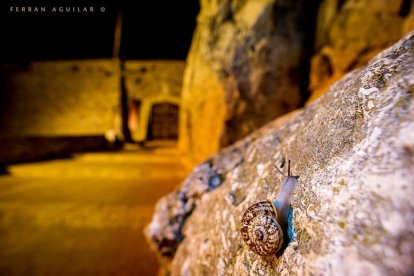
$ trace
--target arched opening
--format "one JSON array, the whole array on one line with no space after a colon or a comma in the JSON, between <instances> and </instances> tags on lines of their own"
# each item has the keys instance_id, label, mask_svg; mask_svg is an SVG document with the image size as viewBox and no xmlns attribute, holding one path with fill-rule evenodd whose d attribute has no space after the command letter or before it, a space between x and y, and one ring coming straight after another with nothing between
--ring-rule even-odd
<instances>
[{"instance_id":1,"label":"arched opening","mask_svg":"<svg viewBox=\"0 0 414 276\"><path fill-rule=\"evenodd\" d=\"M178 105L172 103L164 102L152 105L151 110L150 116L148 124L147 139L148 141L161 140L178 140Z\"/></svg>"}]
</instances>

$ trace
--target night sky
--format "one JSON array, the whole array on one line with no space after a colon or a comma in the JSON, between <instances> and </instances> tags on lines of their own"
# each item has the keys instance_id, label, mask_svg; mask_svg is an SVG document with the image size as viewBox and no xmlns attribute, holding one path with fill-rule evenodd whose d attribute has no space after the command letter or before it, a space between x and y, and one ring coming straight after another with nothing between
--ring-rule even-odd
<instances>
[{"instance_id":1,"label":"night sky","mask_svg":"<svg viewBox=\"0 0 414 276\"><path fill-rule=\"evenodd\" d=\"M199 10L198 0L156 0L115 1L101 0L84 0L80 1L68 0L64 1L36 0L23 1L19 0L2 0L0 4L1 9L0 20L1 35L0 50L0 62L22 62L34 60L77 59L106 58L112 57L113 49L114 27L118 10L122 10L123 16L123 27L121 49L121 57L125 59L185 59L189 49ZM94 12L81 13L75 12L51 12L53 7L94 7ZM22 7L46 7L46 12L21 12ZM101 6L105 8L105 12L100 11ZM14 7L14 11L10 13L10 7Z\"/></svg>"}]
</instances>

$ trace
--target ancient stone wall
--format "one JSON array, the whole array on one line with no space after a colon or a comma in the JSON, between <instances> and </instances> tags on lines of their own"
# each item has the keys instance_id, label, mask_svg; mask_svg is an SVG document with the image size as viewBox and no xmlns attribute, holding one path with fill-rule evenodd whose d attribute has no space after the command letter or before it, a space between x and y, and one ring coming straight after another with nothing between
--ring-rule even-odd
<instances>
[{"instance_id":1,"label":"ancient stone wall","mask_svg":"<svg viewBox=\"0 0 414 276\"><path fill-rule=\"evenodd\" d=\"M1 127L3 136L75 136L102 135L109 131L113 135L120 135L121 129L121 104L120 65L118 60L104 60L44 61L33 62L26 65L2 65L3 87L1 94ZM148 121L152 103L170 102L180 106L183 73L185 61L125 61L124 71L127 102L125 108L130 108L133 100L140 100L140 114L136 114L140 131L135 132L137 140L145 140Z\"/></svg>"},{"instance_id":2,"label":"ancient stone wall","mask_svg":"<svg viewBox=\"0 0 414 276\"><path fill-rule=\"evenodd\" d=\"M73 61L39 61L24 65L2 65L3 82L0 123L2 136L60 136L101 135L115 127L120 114L119 99L119 81L120 77L119 70L119 63L115 60L77 60Z\"/></svg>"},{"instance_id":3,"label":"ancient stone wall","mask_svg":"<svg viewBox=\"0 0 414 276\"><path fill-rule=\"evenodd\" d=\"M169 98L167 97L175 98L179 100L181 95L182 84L185 62L180 60L152 60L147 61L141 60L129 60L125 62L126 85L129 98L143 99L147 99L164 97Z\"/></svg>"}]
</instances>

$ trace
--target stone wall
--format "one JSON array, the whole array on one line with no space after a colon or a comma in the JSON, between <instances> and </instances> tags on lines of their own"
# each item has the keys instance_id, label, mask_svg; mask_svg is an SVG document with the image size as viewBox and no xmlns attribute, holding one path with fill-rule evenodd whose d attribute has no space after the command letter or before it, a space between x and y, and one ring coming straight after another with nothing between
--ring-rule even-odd
<instances>
[{"instance_id":1,"label":"stone wall","mask_svg":"<svg viewBox=\"0 0 414 276\"><path fill-rule=\"evenodd\" d=\"M3 87L1 94L0 124L3 136L76 136L101 135L108 133L122 137L121 130L121 104L120 65L118 60L43 61L34 62L26 65L2 65ZM181 102L181 93L183 73L185 65L184 61L131 61L124 62L124 77L127 96L125 108L132 108L131 104L134 99L140 101L140 110L137 116L139 128L132 133L136 141L145 140L150 111L152 104L162 102L175 103L178 107Z\"/></svg>"},{"instance_id":2,"label":"stone wall","mask_svg":"<svg viewBox=\"0 0 414 276\"><path fill-rule=\"evenodd\" d=\"M27 64L3 64L0 68L0 138L4 138L0 144L0 163L10 163L32 161L40 159L66 156L71 153L87 150L106 150L115 146L101 141L105 137L114 143L116 137L123 139L121 120L122 114L121 88L125 87L127 96L124 108L130 108L130 115L136 116L138 130L132 130L132 135L135 141L146 140L148 123L152 104L167 102L180 106L182 81L185 61L125 61L124 66L125 70L124 75L125 85L121 86L120 64L118 60L105 60L38 61ZM139 114L132 114L134 99L141 103Z\"/></svg>"},{"instance_id":3,"label":"stone wall","mask_svg":"<svg viewBox=\"0 0 414 276\"><path fill-rule=\"evenodd\" d=\"M160 98L172 98L180 100L185 61L179 60L150 60L146 61L142 60L129 60L125 62L125 67L126 85L129 98L143 99Z\"/></svg>"},{"instance_id":4,"label":"stone wall","mask_svg":"<svg viewBox=\"0 0 414 276\"><path fill-rule=\"evenodd\" d=\"M69 136L102 135L107 131L115 128L120 113L119 100L120 83L119 64L116 60L76 60L74 61L39 61L24 65L2 65L3 85L1 92L0 127L2 136Z\"/></svg>"}]
</instances>

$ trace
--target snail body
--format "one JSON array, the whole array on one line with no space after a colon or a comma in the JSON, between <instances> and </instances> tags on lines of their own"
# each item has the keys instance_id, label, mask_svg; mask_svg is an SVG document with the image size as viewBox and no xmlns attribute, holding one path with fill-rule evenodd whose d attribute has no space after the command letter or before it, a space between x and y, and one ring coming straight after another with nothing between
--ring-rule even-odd
<instances>
[{"instance_id":1,"label":"snail body","mask_svg":"<svg viewBox=\"0 0 414 276\"><path fill-rule=\"evenodd\" d=\"M276 198L273 202L268 200L258 202L249 207L244 213L241 223L241 234L244 241L253 252L259 255L264 256L275 254L277 252L281 249L284 242L284 236L286 236L287 224L287 220L289 213L291 199L295 188L298 182L299 176L292 176L290 170L290 161L289 159L288 171L288 175L284 180L281 186L281 188Z\"/></svg>"}]
</instances>

